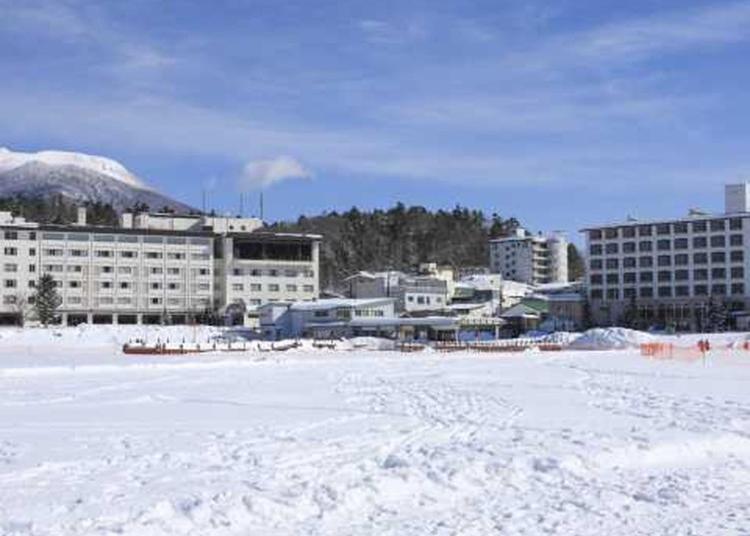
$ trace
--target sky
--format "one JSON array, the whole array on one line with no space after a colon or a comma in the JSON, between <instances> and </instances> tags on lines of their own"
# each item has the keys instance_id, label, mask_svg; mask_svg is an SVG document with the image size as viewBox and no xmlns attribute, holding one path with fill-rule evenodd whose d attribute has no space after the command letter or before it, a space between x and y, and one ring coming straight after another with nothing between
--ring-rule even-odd
<instances>
[{"instance_id":1,"label":"sky","mask_svg":"<svg viewBox=\"0 0 750 536\"><path fill-rule=\"evenodd\" d=\"M259 192L264 192L267 219L276 220L351 208L387 207L399 202L437 209L463 205L518 218L532 231L566 230L574 240L580 227L632 217L647 218L681 216L691 207L722 211L724 183L750 180L750 68L750 1L634 0L630 1L418 0L344 1L312 0L182 1L0 0L0 146L23 151L62 149L112 157L162 192L199 207L205 190L212 208L237 212L241 192L248 212L257 212Z\"/></svg>"}]
</instances>

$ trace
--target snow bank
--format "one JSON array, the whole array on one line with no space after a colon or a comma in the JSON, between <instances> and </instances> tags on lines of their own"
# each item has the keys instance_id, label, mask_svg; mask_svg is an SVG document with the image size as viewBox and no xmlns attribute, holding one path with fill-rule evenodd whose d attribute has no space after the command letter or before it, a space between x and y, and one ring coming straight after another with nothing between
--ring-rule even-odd
<instances>
[{"instance_id":1,"label":"snow bank","mask_svg":"<svg viewBox=\"0 0 750 536\"><path fill-rule=\"evenodd\" d=\"M658 339L647 333L625 328L616 327L614 328L595 328L588 330L571 342L570 349L587 350L607 350L636 348L645 343L654 342Z\"/></svg>"}]
</instances>

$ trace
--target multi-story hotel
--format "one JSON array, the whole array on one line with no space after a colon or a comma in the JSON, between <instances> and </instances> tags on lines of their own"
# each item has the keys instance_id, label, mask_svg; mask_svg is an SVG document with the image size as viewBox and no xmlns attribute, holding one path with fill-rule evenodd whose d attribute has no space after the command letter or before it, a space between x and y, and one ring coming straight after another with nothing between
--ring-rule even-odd
<instances>
[{"instance_id":1,"label":"multi-story hotel","mask_svg":"<svg viewBox=\"0 0 750 536\"><path fill-rule=\"evenodd\" d=\"M750 287L750 251L750 184L726 185L725 192L725 213L717 216L692 210L686 218L649 221L630 220L621 223L585 228L587 255L587 288L593 320L605 324L621 322L626 307L635 302L639 317L642 321L685 329L695 329L704 325L710 300L722 300L731 311L744 311L748 303L747 291Z\"/></svg>"},{"instance_id":2,"label":"multi-story hotel","mask_svg":"<svg viewBox=\"0 0 750 536\"><path fill-rule=\"evenodd\" d=\"M531 284L563 283L568 281L567 250L567 241L562 235L542 236L529 235L524 229L519 228L513 236L490 240L489 246L490 262L490 272L500 274L504 279Z\"/></svg>"},{"instance_id":3,"label":"multi-story hotel","mask_svg":"<svg viewBox=\"0 0 750 536\"><path fill-rule=\"evenodd\" d=\"M268 301L281 299L310 300L318 296L318 250L321 237L316 235L276 234L257 230L263 225L258 219L162 214L123 214L121 227L87 226L84 209L80 209L77 225L47 225L29 222L0 211L0 235L3 239L0 256L0 322L16 322L31 311L36 283L42 274L51 274L55 279L62 302L58 310L62 323L136 323L185 322L206 311L245 313Z\"/></svg>"}]
</instances>

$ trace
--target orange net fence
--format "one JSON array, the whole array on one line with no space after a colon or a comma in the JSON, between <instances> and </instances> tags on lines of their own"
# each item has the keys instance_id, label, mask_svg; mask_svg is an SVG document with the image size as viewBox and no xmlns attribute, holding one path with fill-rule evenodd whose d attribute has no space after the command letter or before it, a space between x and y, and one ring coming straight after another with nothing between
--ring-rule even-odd
<instances>
[{"instance_id":1,"label":"orange net fence","mask_svg":"<svg viewBox=\"0 0 750 536\"><path fill-rule=\"evenodd\" d=\"M707 344L700 342L693 346L678 346L671 343L667 343L661 342L640 344L640 351L641 355L650 359L668 359L685 360L689 361L702 359L709 356L715 356L719 355L724 356L745 355L750 357L750 341L745 341L739 344L717 345Z\"/></svg>"}]
</instances>

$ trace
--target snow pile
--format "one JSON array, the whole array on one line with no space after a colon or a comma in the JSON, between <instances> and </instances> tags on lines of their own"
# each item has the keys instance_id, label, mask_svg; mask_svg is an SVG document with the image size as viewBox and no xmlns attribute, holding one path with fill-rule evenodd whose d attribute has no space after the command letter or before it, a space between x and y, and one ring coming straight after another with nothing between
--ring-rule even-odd
<instances>
[{"instance_id":1,"label":"snow pile","mask_svg":"<svg viewBox=\"0 0 750 536\"><path fill-rule=\"evenodd\" d=\"M572 341L569 347L572 349L587 350L607 350L636 348L645 343L655 342L657 339L647 333L625 328L616 327L612 328L594 328L587 331Z\"/></svg>"},{"instance_id":2,"label":"snow pile","mask_svg":"<svg viewBox=\"0 0 750 536\"><path fill-rule=\"evenodd\" d=\"M558 344L566 347L570 345L581 337L581 333L565 332L554 332L547 335L542 339L544 343L554 344Z\"/></svg>"}]
</instances>

